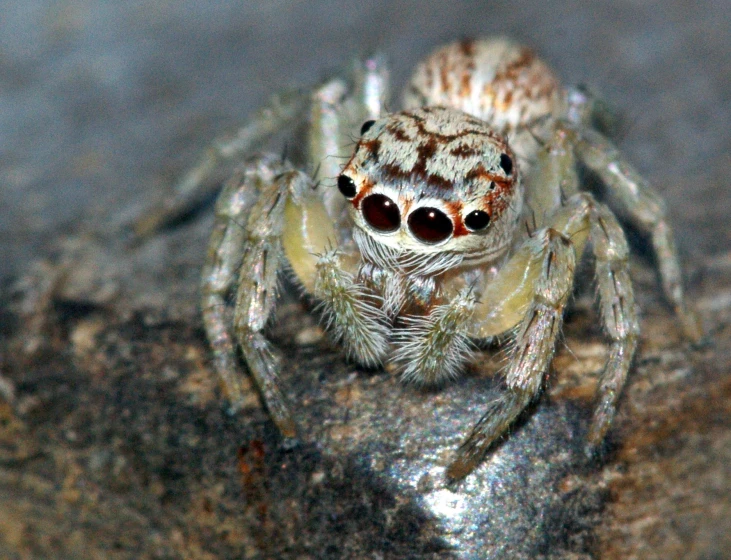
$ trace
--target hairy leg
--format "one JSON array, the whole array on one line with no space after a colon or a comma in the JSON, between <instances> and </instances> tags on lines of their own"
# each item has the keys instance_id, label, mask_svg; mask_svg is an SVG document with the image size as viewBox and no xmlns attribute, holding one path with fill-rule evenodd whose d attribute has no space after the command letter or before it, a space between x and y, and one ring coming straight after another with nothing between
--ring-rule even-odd
<instances>
[{"instance_id":1,"label":"hairy leg","mask_svg":"<svg viewBox=\"0 0 731 560\"><path fill-rule=\"evenodd\" d=\"M203 269L201 284L203 321L213 352L214 366L221 378L225 392L233 410L239 409L244 400L244 390L241 381L232 326L233 322L233 309L229 298L239 274L243 249L247 242L247 223L261 192L273 185L275 174L281 170L281 164L273 156L266 156L248 164L236 173L226 184L216 204L214 228L210 238L208 252Z\"/></svg>"},{"instance_id":2,"label":"hairy leg","mask_svg":"<svg viewBox=\"0 0 731 560\"><path fill-rule=\"evenodd\" d=\"M418 384L433 385L446 379L455 378L471 355L472 346L469 337L469 329L477 299L471 288L465 288L447 303L440 304L431 308L426 316L408 316L404 318L404 323L394 330L394 349L393 360L400 367L404 381Z\"/></svg>"},{"instance_id":3,"label":"hairy leg","mask_svg":"<svg viewBox=\"0 0 731 560\"><path fill-rule=\"evenodd\" d=\"M213 181L225 162L235 162L249 154L273 135L282 130L301 118L309 100L308 92L298 90L272 96L266 105L256 112L247 123L238 130L234 135L217 139L204 153L196 164L174 185L173 190L159 205L148 210L133 224L133 233L139 240L154 234L162 227L182 215L217 187Z\"/></svg>"},{"instance_id":4,"label":"hairy leg","mask_svg":"<svg viewBox=\"0 0 731 560\"><path fill-rule=\"evenodd\" d=\"M571 198L565 207L558 210L554 219L554 225L582 246L588 232L595 261L595 269L601 322L611 342L608 358L600 378L598 389L598 400L587 438L587 454L591 453L603 440L610 426L616 410L617 403L626 379L637 344L639 326L628 264L629 252L623 230L610 210L605 206L596 202L589 193L580 193Z\"/></svg>"},{"instance_id":5,"label":"hairy leg","mask_svg":"<svg viewBox=\"0 0 731 560\"><path fill-rule=\"evenodd\" d=\"M555 209L561 206L563 202L579 191L579 180L576 168L576 159L571 141L573 137L559 128L552 130L550 137L541 147L538 152L535 163L531 168L528 174L525 190L525 203L526 219L530 228L537 229L548 226Z\"/></svg>"},{"instance_id":6,"label":"hairy leg","mask_svg":"<svg viewBox=\"0 0 731 560\"><path fill-rule=\"evenodd\" d=\"M476 314L478 321L473 332L482 336L497 334L500 328L509 328L518 315L525 313L519 326L506 377L508 390L488 405L488 409L459 452L457 459L448 469L447 474L450 479L459 479L470 473L479 463L492 442L504 432L539 392L543 373L549 366L560 327L563 307L570 293L576 254L580 256L590 239L594 256L602 324L612 342L607 362L601 375L598 390L598 401L587 439L587 453L591 453L603 439L610 426L637 344L639 329L628 265L628 250L623 231L611 212L587 193L576 193L548 219L551 227L535 234L505 265L484 292ZM560 243L549 244L545 232L554 232L554 238L570 244L570 252Z\"/></svg>"},{"instance_id":7,"label":"hairy leg","mask_svg":"<svg viewBox=\"0 0 731 560\"><path fill-rule=\"evenodd\" d=\"M202 279L202 301L204 325L213 350L214 362L234 411L240 407L245 399L237 365L236 346L240 349L251 374L273 418L283 435L294 436L295 426L277 381L279 366L273 350L263 332L276 300L277 275L283 263L284 214L288 202L309 189L311 179L270 155L255 161L227 184L216 206L216 220ZM230 309L228 297L235 290L236 294L234 309Z\"/></svg>"},{"instance_id":8,"label":"hairy leg","mask_svg":"<svg viewBox=\"0 0 731 560\"><path fill-rule=\"evenodd\" d=\"M702 336L701 327L695 315L688 307L685 301L682 284L682 276L673 233L667 219L664 201L609 140L601 134L591 129L583 129L579 132L566 128L566 133L574 135L577 154L588 167L598 174L607 187L608 202L621 214L642 230L650 234L659 270L661 283L665 296L672 305L682 325L685 336L692 341L698 341Z\"/></svg>"},{"instance_id":9,"label":"hairy leg","mask_svg":"<svg viewBox=\"0 0 731 560\"><path fill-rule=\"evenodd\" d=\"M509 307L524 310L514 333L514 342L505 374L507 390L487 406L487 410L458 451L456 459L447 468L447 478L454 481L464 478L481 462L492 443L509 428L524 409L539 393L544 375L551 363L557 337L561 329L563 311L573 283L575 263L575 250L570 240L556 229L546 228L535 232L491 282L505 287L514 283L513 275L516 270L523 270L525 280L522 285L510 293L514 301L508 302ZM499 288L491 293L483 292L480 310L490 309L493 304L505 304L485 298L500 293ZM486 319L489 325L497 324L492 316ZM485 324L480 325L478 316L477 333Z\"/></svg>"},{"instance_id":10,"label":"hairy leg","mask_svg":"<svg viewBox=\"0 0 731 560\"><path fill-rule=\"evenodd\" d=\"M363 365L376 366L381 365L389 349L390 322L383 308L381 299L365 284L358 281L354 273L355 259L337 250L329 250L318 258L314 294L321 302L321 309L326 322L326 327L343 345L348 355Z\"/></svg>"},{"instance_id":11,"label":"hairy leg","mask_svg":"<svg viewBox=\"0 0 731 560\"><path fill-rule=\"evenodd\" d=\"M339 242L332 216L323 202L327 197L317 181L272 156L265 156L250 164L227 183L216 204L216 218L202 280L202 298L204 325L213 349L215 364L234 411L243 404L244 390L238 374L236 348L237 344L277 426L285 436L295 435L295 425L287 408L277 380L279 368L275 354L263 331L275 303L277 276L286 255L289 266L306 291L327 298L329 291L337 293L337 282L322 282L324 264L318 267L319 257ZM274 97L232 138L217 142L198 164L182 180L163 211L153 212L138 223L138 235L151 233L195 198L221 162L242 157L258 144L303 118L306 108L310 108L309 156L313 173L338 174L340 165L339 158L347 148L347 130L373 111L379 111L387 92L387 72L382 59L376 57L354 67L352 89L336 78L310 92L297 92ZM339 266L337 272L328 276L343 279L358 267L351 255L346 258L350 266ZM227 297L236 289L235 308L231 309ZM354 293L346 287L344 301Z\"/></svg>"}]
</instances>

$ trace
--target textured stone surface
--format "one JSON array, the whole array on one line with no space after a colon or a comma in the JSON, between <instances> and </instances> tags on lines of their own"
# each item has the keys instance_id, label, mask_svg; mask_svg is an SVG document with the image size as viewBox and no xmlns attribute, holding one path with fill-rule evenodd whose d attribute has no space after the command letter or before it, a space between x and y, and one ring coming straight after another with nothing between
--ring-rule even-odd
<instances>
[{"instance_id":1,"label":"textured stone surface","mask_svg":"<svg viewBox=\"0 0 731 560\"><path fill-rule=\"evenodd\" d=\"M724 2L681 3L488 3L368 2L343 10L342 3L267 2L266 7L243 7L232 2L116 3L68 1L0 3L0 203L0 279L0 556L12 558L237 558L241 557L526 558L722 558L731 543L730 442L731 286L728 168L731 81L726 60L731 44ZM454 492L439 485L439 471L496 386L497 360L489 350L484 363L443 391L423 392L400 385L389 373L357 370L323 336L305 305L287 299L271 332L284 356L284 378L306 438L298 448L283 449L255 394L242 414L232 419L223 413L196 309L197 278L211 221L210 207L138 248L120 238L120 226L157 197L215 135L242 121L274 89L313 81L356 54L379 46L393 59L397 83L430 47L453 37L510 34L536 47L570 83L584 81L599 88L628 117L621 146L666 196L689 278L689 291L710 333L705 347L688 349L660 298L652 269L639 257L632 264L643 320L641 345L616 424L601 460L587 464L580 452L595 382L606 349L589 300L581 294L567 320L566 336L547 395L477 472Z\"/></svg>"}]
</instances>

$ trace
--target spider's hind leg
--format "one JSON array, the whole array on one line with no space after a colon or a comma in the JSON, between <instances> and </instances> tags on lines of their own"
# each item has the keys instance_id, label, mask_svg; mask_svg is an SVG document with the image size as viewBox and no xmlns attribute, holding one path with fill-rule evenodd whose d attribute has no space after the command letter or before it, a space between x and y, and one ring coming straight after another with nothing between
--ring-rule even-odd
<instances>
[{"instance_id":1,"label":"spider's hind leg","mask_svg":"<svg viewBox=\"0 0 731 560\"><path fill-rule=\"evenodd\" d=\"M308 141L310 151L309 155L316 181L322 178L332 179L339 171L340 159L348 150L347 142L356 132L364 120L378 117L388 96L388 68L382 56L375 55L353 65L350 89L342 80L336 78L328 80L313 89L297 89L276 94L243 125L235 133L215 139L212 144L160 202L142 213L132 224L132 232L138 241L154 234L163 227L178 219L216 189L221 173L255 150L259 150L274 136L306 120L311 124Z\"/></svg>"},{"instance_id":2,"label":"spider's hind leg","mask_svg":"<svg viewBox=\"0 0 731 560\"><path fill-rule=\"evenodd\" d=\"M637 345L639 326L629 270L629 251L623 230L611 211L605 206L595 201L594 197L588 193L578 193L564 207L558 210L553 223L574 240L578 247L582 247L589 237L595 261L595 275L599 300L599 310L602 324L611 341L609 355L600 377L598 389L598 400L587 438L587 454L591 454L594 448L602 442L611 424Z\"/></svg>"},{"instance_id":3,"label":"spider's hind leg","mask_svg":"<svg viewBox=\"0 0 731 560\"><path fill-rule=\"evenodd\" d=\"M277 133L301 118L309 100L307 91L296 90L272 96L266 105L254 114L248 122L232 135L216 139L198 160L174 186L171 192L155 206L146 210L132 225L133 235L139 240L155 234L158 230L177 219L215 190L216 186L215 180L227 163L235 163Z\"/></svg>"},{"instance_id":4,"label":"spider's hind leg","mask_svg":"<svg viewBox=\"0 0 731 560\"><path fill-rule=\"evenodd\" d=\"M567 93L568 110L567 117L570 122L581 128L592 128L611 138L616 138L621 131L623 123L621 116L615 107L585 84L568 88Z\"/></svg>"},{"instance_id":5,"label":"spider's hind leg","mask_svg":"<svg viewBox=\"0 0 731 560\"><path fill-rule=\"evenodd\" d=\"M582 128L581 130L567 130L567 134L573 134L577 154L590 169L597 173L607 187L607 201L619 214L627 219L634 225L651 236L662 287L665 297L672 305L681 323L685 336L695 343L702 337L702 330L698 319L686 303L683 291L681 269L672 230L667 219L664 201L643 177L634 168L618 150L611 141L595 130Z\"/></svg>"}]
</instances>

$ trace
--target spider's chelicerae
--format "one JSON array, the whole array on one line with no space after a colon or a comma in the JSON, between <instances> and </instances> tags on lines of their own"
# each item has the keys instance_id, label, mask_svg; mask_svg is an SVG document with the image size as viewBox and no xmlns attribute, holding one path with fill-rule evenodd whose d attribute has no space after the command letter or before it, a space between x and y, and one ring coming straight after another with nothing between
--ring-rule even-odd
<instances>
[{"instance_id":1,"label":"spider's chelicerae","mask_svg":"<svg viewBox=\"0 0 731 560\"><path fill-rule=\"evenodd\" d=\"M604 117L600 104L585 91L562 88L553 71L529 50L505 39L456 42L439 49L418 66L403 95L403 111L387 114L388 72L379 56L359 63L348 79L335 78L310 91L276 97L230 140L216 146L183 182L183 191L196 186L223 159L247 155L276 133L308 124L299 167L276 155L262 155L249 160L226 185L216 205L216 221L202 280L204 322L218 370L234 407L244 400L236 349L238 346L276 425L284 436L295 436L295 421L278 384L278 363L263 330L276 302L277 275L287 267L306 291L320 301L328 328L356 362L371 366L394 363L405 381L433 385L455 376L475 357L474 341L500 337L509 343L503 396L490 403L447 469L447 478L460 479L472 471L492 444L538 394L552 359L578 262L587 247L593 255L601 321L612 345L599 382L597 407L588 434L588 450L601 442L610 425L637 343L639 327L629 272L627 241L613 211L649 234L657 259L663 289L689 338L699 338L697 323L684 302L677 254L661 198L593 125ZM604 182L606 205L581 188L576 169L578 159Z\"/></svg>"}]
</instances>

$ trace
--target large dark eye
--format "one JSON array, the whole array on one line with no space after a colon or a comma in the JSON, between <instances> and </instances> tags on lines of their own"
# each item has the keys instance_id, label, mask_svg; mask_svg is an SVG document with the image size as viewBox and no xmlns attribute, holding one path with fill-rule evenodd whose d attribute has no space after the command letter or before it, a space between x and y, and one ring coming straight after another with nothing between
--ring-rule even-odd
<instances>
[{"instance_id":1,"label":"large dark eye","mask_svg":"<svg viewBox=\"0 0 731 560\"><path fill-rule=\"evenodd\" d=\"M466 227L473 231L477 231L481 230L485 228L489 225L490 221L490 216L485 212L481 210L476 210L471 212L465 217L464 222Z\"/></svg>"},{"instance_id":2,"label":"large dark eye","mask_svg":"<svg viewBox=\"0 0 731 560\"><path fill-rule=\"evenodd\" d=\"M360 130L360 134L362 135L366 133L375 123L375 120L368 120L363 123Z\"/></svg>"},{"instance_id":3,"label":"large dark eye","mask_svg":"<svg viewBox=\"0 0 731 560\"><path fill-rule=\"evenodd\" d=\"M507 175L511 175L513 167L513 163L511 158L507 154L503 153L500 157L500 165L503 170Z\"/></svg>"},{"instance_id":4,"label":"large dark eye","mask_svg":"<svg viewBox=\"0 0 731 560\"><path fill-rule=\"evenodd\" d=\"M452 233L453 229L453 225L450 219L440 210L434 208L422 207L411 213L408 219L408 224L409 228L416 238L425 243L433 244L438 243L448 238Z\"/></svg>"},{"instance_id":5,"label":"large dark eye","mask_svg":"<svg viewBox=\"0 0 731 560\"><path fill-rule=\"evenodd\" d=\"M349 177L345 175L340 175L337 180L338 186L339 191L347 198L353 198L356 194L357 189L355 184L353 180Z\"/></svg>"},{"instance_id":6,"label":"large dark eye","mask_svg":"<svg viewBox=\"0 0 731 560\"><path fill-rule=\"evenodd\" d=\"M366 222L374 229L381 232L393 232L400 228L400 212L396 203L386 196L381 194L372 194L363 199L361 203L361 211Z\"/></svg>"}]
</instances>

